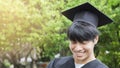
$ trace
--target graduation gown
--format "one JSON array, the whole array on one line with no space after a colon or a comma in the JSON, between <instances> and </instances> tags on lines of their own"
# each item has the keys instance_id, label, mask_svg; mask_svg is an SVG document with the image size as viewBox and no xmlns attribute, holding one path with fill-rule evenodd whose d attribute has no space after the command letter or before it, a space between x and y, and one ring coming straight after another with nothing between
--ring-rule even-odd
<instances>
[{"instance_id":1,"label":"graduation gown","mask_svg":"<svg viewBox=\"0 0 120 68\"><path fill-rule=\"evenodd\" d=\"M72 56L67 57L57 58L50 62L47 68L75 68L74 60ZM109 68L107 66L98 60L96 60L98 59L94 60L84 65L82 68Z\"/></svg>"}]
</instances>

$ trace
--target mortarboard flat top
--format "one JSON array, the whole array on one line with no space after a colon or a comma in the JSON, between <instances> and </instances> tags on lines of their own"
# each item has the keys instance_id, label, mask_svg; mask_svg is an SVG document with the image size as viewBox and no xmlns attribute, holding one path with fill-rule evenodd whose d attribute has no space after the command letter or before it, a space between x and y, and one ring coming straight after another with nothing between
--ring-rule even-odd
<instances>
[{"instance_id":1,"label":"mortarboard flat top","mask_svg":"<svg viewBox=\"0 0 120 68\"><path fill-rule=\"evenodd\" d=\"M77 15L77 13L80 13L80 16L77 16L81 18L79 18L80 22L82 20L81 15L82 14L84 18L84 21L85 19L88 23L89 21L94 23L91 23L97 27L107 24L113 22L111 19L97 9L89 3L87 2L83 4L73 8L67 10L63 12L62 13L62 14L72 21L76 20L75 19L75 15ZM94 14L94 15L92 15L90 13L86 14L85 12L85 14L81 13L85 11L87 11L92 13L93 14ZM95 21L95 19L97 19L99 20L97 21ZM94 24L97 23L97 25ZM96 17L97 16L98 17L96 18ZM96 15L96 16L94 16L95 15ZM93 18L92 19L92 17L93 17ZM93 21L92 22L92 20L93 20Z\"/></svg>"}]
</instances>

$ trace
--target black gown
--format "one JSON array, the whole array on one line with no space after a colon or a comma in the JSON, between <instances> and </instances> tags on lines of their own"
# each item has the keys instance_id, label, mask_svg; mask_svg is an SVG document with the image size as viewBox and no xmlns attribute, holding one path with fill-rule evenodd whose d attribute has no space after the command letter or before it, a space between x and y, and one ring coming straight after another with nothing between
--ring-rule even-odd
<instances>
[{"instance_id":1,"label":"black gown","mask_svg":"<svg viewBox=\"0 0 120 68\"><path fill-rule=\"evenodd\" d=\"M50 62L48 66L46 67L49 68L75 68L74 60L73 57L69 56L70 57L65 57L57 58ZM84 65L82 68L109 68L107 66L98 60L96 60L98 59L94 60Z\"/></svg>"}]
</instances>

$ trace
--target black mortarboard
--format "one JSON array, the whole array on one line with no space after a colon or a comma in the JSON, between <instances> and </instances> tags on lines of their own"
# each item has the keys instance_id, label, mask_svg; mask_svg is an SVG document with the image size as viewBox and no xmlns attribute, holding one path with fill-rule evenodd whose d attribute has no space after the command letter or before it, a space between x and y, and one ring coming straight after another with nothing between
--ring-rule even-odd
<instances>
[{"instance_id":1,"label":"black mortarboard","mask_svg":"<svg viewBox=\"0 0 120 68\"><path fill-rule=\"evenodd\" d=\"M74 22L75 21L81 21L89 23L97 27L107 24L113 22L111 19L97 9L89 3L87 3L89 2L85 3L76 7L70 9L63 12L62 13L62 14L72 21Z\"/></svg>"}]
</instances>

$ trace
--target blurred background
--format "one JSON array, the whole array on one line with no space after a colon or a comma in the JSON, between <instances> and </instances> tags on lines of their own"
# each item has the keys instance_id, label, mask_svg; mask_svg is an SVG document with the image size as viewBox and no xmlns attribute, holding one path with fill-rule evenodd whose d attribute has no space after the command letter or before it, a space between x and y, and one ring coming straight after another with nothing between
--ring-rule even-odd
<instances>
[{"instance_id":1,"label":"blurred background","mask_svg":"<svg viewBox=\"0 0 120 68\"><path fill-rule=\"evenodd\" d=\"M72 55L71 54L68 47L69 43L66 35L66 31L69 26L72 22L70 21L61 14L61 12L72 7L76 6L85 2L89 2L101 11L106 14L115 21L111 24L104 26L100 27L99 29L101 32L100 38L97 48L96 46L95 54L97 58L98 58L111 68L119 68L120 66L120 0L0 0L0 68L46 68L46 65L53 59L59 57Z\"/></svg>"}]
</instances>

